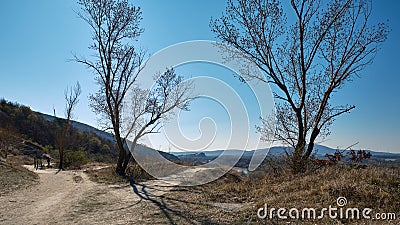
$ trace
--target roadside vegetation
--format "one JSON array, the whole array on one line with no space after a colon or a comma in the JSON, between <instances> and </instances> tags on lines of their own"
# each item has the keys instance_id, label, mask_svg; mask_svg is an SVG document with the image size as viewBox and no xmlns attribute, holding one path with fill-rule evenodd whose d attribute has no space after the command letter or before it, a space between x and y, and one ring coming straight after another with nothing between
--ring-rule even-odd
<instances>
[{"instance_id":1,"label":"roadside vegetation","mask_svg":"<svg viewBox=\"0 0 400 225\"><path fill-rule=\"evenodd\" d=\"M86 172L89 176L91 180L99 183L108 184L119 184L128 183L133 180L137 182L143 181L151 179L155 179L153 177L144 170L136 163L131 163L127 168L126 173L127 174L123 177L117 174L115 170L116 166L113 164L109 164L100 169L90 169L86 170Z\"/></svg>"},{"instance_id":2,"label":"roadside vegetation","mask_svg":"<svg viewBox=\"0 0 400 225\"><path fill-rule=\"evenodd\" d=\"M300 209L311 207L318 209L331 206L338 207L336 202L339 197L344 197L348 200L346 207L371 208L373 213L395 213L400 216L400 167L386 167L372 166L365 169L352 169L342 166L324 167L324 168L311 172L307 172L301 176L297 176L290 172L275 173L271 172L257 172L244 175L234 172L229 173L217 180L206 185L184 188L185 192L180 188L173 192L171 198L195 202L199 204L209 206L200 208L194 207L190 210L190 214L201 214L211 217L218 217L218 221L227 223L230 221L234 224L284 224L289 221L295 224L374 224L398 224L400 219L379 221L338 219L331 220L327 214L322 220L282 220L277 218L275 210L275 219L261 219L257 217L257 210L267 204L269 209L274 208L284 208L289 209L294 207ZM216 213L215 208L222 209L221 213Z\"/></svg>"}]
</instances>

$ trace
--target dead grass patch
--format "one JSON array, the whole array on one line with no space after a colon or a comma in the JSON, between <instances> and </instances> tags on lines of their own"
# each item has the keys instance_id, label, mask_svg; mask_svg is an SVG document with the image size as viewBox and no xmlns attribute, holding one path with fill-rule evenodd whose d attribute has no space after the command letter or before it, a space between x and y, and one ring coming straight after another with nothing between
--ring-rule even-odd
<instances>
[{"instance_id":1,"label":"dead grass patch","mask_svg":"<svg viewBox=\"0 0 400 225\"><path fill-rule=\"evenodd\" d=\"M279 224L289 222L304 224L315 222L319 224L352 224L356 223L367 224L395 224L400 222L400 218L395 221L385 221L329 220L327 215L324 220L312 221L292 221L288 220L272 221L260 220L256 214L258 209L266 204L270 207L280 208L281 207L289 209L293 207L300 209L310 207L321 209L330 205L335 207L337 198L342 196L347 198L347 207L372 208L374 212L396 213L400 217L400 168L390 168L373 166L366 169L351 169L339 167L331 167L322 169L315 172L298 175L294 175L290 173L284 173L279 175L272 173L251 174L247 176L242 176L235 173L229 173L214 182L204 185L190 188L183 195L181 191L172 193L178 198L187 199L206 204L224 203L229 204L243 204L242 209L220 214L222 222L232 219L234 223L245 224L253 224L264 223ZM208 212L197 212L205 214L213 215L212 210Z\"/></svg>"},{"instance_id":2,"label":"dead grass patch","mask_svg":"<svg viewBox=\"0 0 400 225\"><path fill-rule=\"evenodd\" d=\"M23 167L18 165L14 165L7 162L0 161L0 195L3 195L19 189L28 187L37 184L39 179L38 175L31 171L30 171Z\"/></svg>"},{"instance_id":3,"label":"dead grass patch","mask_svg":"<svg viewBox=\"0 0 400 225\"><path fill-rule=\"evenodd\" d=\"M143 181L148 180L154 178L140 167L140 166L136 164L133 164L128 167L127 172L127 177L122 177L118 175L115 171L116 167L115 165L110 165L110 166L99 169L87 169L86 172L89 176L90 179L95 182L109 184L124 184L129 182L129 179L132 179L136 181Z\"/></svg>"}]
</instances>

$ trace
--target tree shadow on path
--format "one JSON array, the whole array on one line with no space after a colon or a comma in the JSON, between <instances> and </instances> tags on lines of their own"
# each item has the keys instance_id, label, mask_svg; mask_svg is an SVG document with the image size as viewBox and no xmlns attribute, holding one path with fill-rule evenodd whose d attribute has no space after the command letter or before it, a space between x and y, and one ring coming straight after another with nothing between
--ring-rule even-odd
<instances>
[{"instance_id":1,"label":"tree shadow on path","mask_svg":"<svg viewBox=\"0 0 400 225\"><path fill-rule=\"evenodd\" d=\"M194 215L190 213L189 205L200 205L210 207L210 205L206 205L198 202L192 202L184 200L161 195L156 195L150 192L157 191L166 191L160 189L156 184L155 187L145 184L137 183L132 179L128 179L132 188L134 193L141 199L139 202L143 201L147 201L152 203L162 214L166 219L167 224L181 224L183 221L187 224L219 224L221 223L214 222L209 218L203 215ZM166 186L159 186L162 187L168 187ZM185 206L184 208L181 206Z\"/></svg>"}]
</instances>

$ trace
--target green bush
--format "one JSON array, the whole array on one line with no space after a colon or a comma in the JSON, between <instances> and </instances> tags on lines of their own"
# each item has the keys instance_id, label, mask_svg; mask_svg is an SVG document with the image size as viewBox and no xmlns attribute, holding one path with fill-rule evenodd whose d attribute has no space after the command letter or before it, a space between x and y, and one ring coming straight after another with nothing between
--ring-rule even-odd
<instances>
[{"instance_id":1,"label":"green bush","mask_svg":"<svg viewBox=\"0 0 400 225\"><path fill-rule=\"evenodd\" d=\"M88 156L87 156L86 152L82 151L68 151L67 153L66 151L64 158L65 156L64 164L65 168L70 169L81 169L81 167L89 162Z\"/></svg>"},{"instance_id":2,"label":"green bush","mask_svg":"<svg viewBox=\"0 0 400 225\"><path fill-rule=\"evenodd\" d=\"M95 162L109 163L113 163L115 162L115 158L110 156L110 155L99 154L99 153L97 154L89 154L90 161Z\"/></svg>"}]
</instances>

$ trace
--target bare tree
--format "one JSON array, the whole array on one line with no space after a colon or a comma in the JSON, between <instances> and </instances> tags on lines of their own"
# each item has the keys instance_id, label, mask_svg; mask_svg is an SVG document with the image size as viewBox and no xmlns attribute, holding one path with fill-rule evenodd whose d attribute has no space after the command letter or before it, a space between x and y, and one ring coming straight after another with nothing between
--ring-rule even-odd
<instances>
[{"instance_id":1,"label":"bare tree","mask_svg":"<svg viewBox=\"0 0 400 225\"><path fill-rule=\"evenodd\" d=\"M90 96L90 105L97 114L104 116L101 121L104 130L111 130L114 134L119 151L119 155L116 170L117 173L123 175L123 164L126 154L124 147L124 141L121 135L121 123L123 102L129 89L135 82L140 71L144 54L136 48L133 44L143 31L139 26L141 19L141 12L140 8L132 5L125 0L121 1L109 0L81 0L77 2L82 6L81 12L76 13L91 26L93 34L92 38L94 42L89 48L95 52L93 61L76 57L76 61L84 64L94 72L96 81L99 86L98 92Z\"/></svg>"},{"instance_id":2,"label":"bare tree","mask_svg":"<svg viewBox=\"0 0 400 225\"><path fill-rule=\"evenodd\" d=\"M259 77L248 72L247 79L258 79L272 84L276 101L276 111L277 127L271 126L270 118L264 118L262 126L258 127L258 131L264 134L264 139L271 141L279 141L293 147L294 151L289 153L291 170L296 173L305 171L307 162L313 150L317 137L324 137L329 134L329 127L337 116L351 111L356 106L350 105L335 106L331 104L330 99L335 92L342 88L344 84L358 76L365 66L371 63L381 43L386 40L388 33L388 27L383 22L373 26L369 24L372 3L368 0L334 0L327 3L319 0L290 0L294 20L292 24L287 24L287 19L280 1L274 0L229 0L226 12L221 18L211 21L211 29L223 42L235 47L239 51L230 53L231 61L239 54L243 55L263 71L265 76Z\"/></svg>"},{"instance_id":3,"label":"bare tree","mask_svg":"<svg viewBox=\"0 0 400 225\"><path fill-rule=\"evenodd\" d=\"M81 93L81 87L79 83L78 81L74 86L70 88L68 86L64 92L65 102L66 100L65 107L65 119L62 123L61 131L59 131L56 135L56 142L59 153L59 170L63 170L63 165L64 159L65 149L70 141L70 138L71 121L73 117L73 111L78 103L79 101L79 97Z\"/></svg>"},{"instance_id":4,"label":"bare tree","mask_svg":"<svg viewBox=\"0 0 400 225\"><path fill-rule=\"evenodd\" d=\"M94 62L76 57L76 61L84 64L94 72L99 88L98 92L90 97L90 105L96 113L104 116L101 120L104 129L113 131L119 151L116 169L117 174L124 175L131 156L129 151L125 146L125 141L128 137L132 138L135 145L140 138L149 133L155 132L159 127L159 120L165 117L175 107L185 108L186 100L185 94L187 89L180 85L182 77L176 75L172 69L168 69L156 81L157 88L153 90L141 90L137 83L137 78L143 68L144 53L136 48L133 44L143 31L139 26L141 19L141 9L132 5L125 0L80 0L79 3L82 7L82 11L77 14L89 24L93 32L93 43L89 48L95 51ZM133 90L132 96L128 96L129 90ZM126 105L126 102L132 102L132 105ZM178 86L184 88L178 90ZM145 117L151 119L145 121Z\"/></svg>"}]
</instances>

